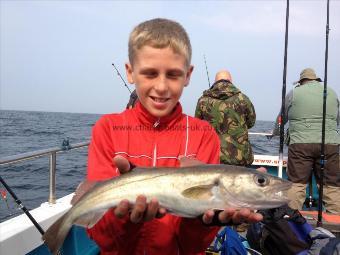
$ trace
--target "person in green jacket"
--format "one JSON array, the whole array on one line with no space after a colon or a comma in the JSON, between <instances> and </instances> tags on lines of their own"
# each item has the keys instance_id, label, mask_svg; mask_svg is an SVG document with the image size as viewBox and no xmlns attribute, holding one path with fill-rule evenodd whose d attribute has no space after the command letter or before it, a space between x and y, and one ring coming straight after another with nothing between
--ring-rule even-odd
<instances>
[{"instance_id":1,"label":"person in green jacket","mask_svg":"<svg viewBox=\"0 0 340 255\"><path fill-rule=\"evenodd\" d=\"M291 200L289 206L295 209L301 209L305 200L306 190L306 186L313 172L313 170L318 183L320 178L320 163L323 109L323 92L324 88L320 78L316 76L315 71L311 68L306 68L300 74L300 78L297 86L286 95L286 99L283 125L289 122L288 135L288 169L287 171L288 179L294 183L288 195ZM327 101L325 125L325 152L324 181L324 195L323 200L327 212L336 214L340 214L340 178L339 155L339 149L340 137L336 127L339 126L339 100L334 90L328 87L327 92ZM272 135L279 135L278 115Z\"/></svg>"},{"instance_id":2,"label":"person in green jacket","mask_svg":"<svg viewBox=\"0 0 340 255\"><path fill-rule=\"evenodd\" d=\"M248 129L254 126L256 119L256 115L254 107L250 99L237 88L232 82L231 74L226 70L221 70L216 75L215 82L208 90L204 91L202 96L198 100L195 113L195 117L208 121L214 128L219 136L221 144L220 161L224 164L250 166L254 159L251 145L248 138Z\"/></svg>"}]
</instances>

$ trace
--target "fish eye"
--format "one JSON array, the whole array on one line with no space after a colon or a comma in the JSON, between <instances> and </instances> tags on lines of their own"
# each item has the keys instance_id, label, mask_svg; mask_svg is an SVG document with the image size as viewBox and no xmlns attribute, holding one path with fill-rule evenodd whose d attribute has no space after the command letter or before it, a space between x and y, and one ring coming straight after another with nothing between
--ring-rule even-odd
<instances>
[{"instance_id":1,"label":"fish eye","mask_svg":"<svg viewBox=\"0 0 340 255\"><path fill-rule=\"evenodd\" d=\"M254 176L254 180L257 185L261 187L263 187L267 185L268 185L269 181L267 177L263 175L257 174Z\"/></svg>"}]
</instances>

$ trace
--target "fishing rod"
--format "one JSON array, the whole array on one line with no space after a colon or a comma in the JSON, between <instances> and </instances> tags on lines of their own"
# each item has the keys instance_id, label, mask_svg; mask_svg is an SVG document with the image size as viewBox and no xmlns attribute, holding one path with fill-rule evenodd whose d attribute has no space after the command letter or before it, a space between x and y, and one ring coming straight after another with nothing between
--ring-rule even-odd
<instances>
[{"instance_id":1,"label":"fishing rod","mask_svg":"<svg viewBox=\"0 0 340 255\"><path fill-rule=\"evenodd\" d=\"M286 123L285 119L285 106L286 86L287 66L287 60L288 40L288 34L289 14L289 0L287 0L286 13L286 17L285 38L284 59L283 79L282 96L282 98L281 111L279 119L280 137L279 158L279 163L278 176L282 177L283 160L283 156L284 136L284 123Z\"/></svg>"},{"instance_id":2,"label":"fishing rod","mask_svg":"<svg viewBox=\"0 0 340 255\"><path fill-rule=\"evenodd\" d=\"M123 82L125 86L128 90L130 93L131 94L132 93L130 89L125 81L119 71L114 64L113 62L112 65L115 69L117 73L117 74L121 79Z\"/></svg>"},{"instance_id":3,"label":"fishing rod","mask_svg":"<svg viewBox=\"0 0 340 255\"><path fill-rule=\"evenodd\" d=\"M210 82L208 70L207 66L206 59L205 55L202 56L204 56L204 60L206 71L208 81L209 89L211 87L211 83Z\"/></svg>"},{"instance_id":4,"label":"fishing rod","mask_svg":"<svg viewBox=\"0 0 340 255\"><path fill-rule=\"evenodd\" d=\"M327 0L327 12L326 33L326 37L325 58L324 80L323 102L323 109L322 130L321 148L320 163L320 176L319 191L318 212L318 216L317 225L318 227L322 226L322 217L323 185L324 174L325 158L325 127L326 111L327 89L327 79L328 55L328 51L329 27L329 0Z\"/></svg>"},{"instance_id":5,"label":"fishing rod","mask_svg":"<svg viewBox=\"0 0 340 255\"><path fill-rule=\"evenodd\" d=\"M5 188L11 195L21 210L24 212L34 225L41 234L42 236L45 233L41 226L39 224L29 212L28 210L22 203L11 189L0 175L0 181Z\"/></svg>"}]
</instances>

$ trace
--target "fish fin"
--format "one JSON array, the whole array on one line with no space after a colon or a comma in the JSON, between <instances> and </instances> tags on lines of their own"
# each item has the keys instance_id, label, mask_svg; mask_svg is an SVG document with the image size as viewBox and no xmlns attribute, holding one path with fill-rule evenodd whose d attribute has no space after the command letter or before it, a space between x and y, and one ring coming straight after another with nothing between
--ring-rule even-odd
<instances>
[{"instance_id":1,"label":"fish fin","mask_svg":"<svg viewBox=\"0 0 340 255\"><path fill-rule=\"evenodd\" d=\"M205 163L196 159L197 158L191 158L184 156L183 156L179 158L180 163L180 167L186 167L191 166L204 165Z\"/></svg>"},{"instance_id":2,"label":"fish fin","mask_svg":"<svg viewBox=\"0 0 340 255\"><path fill-rule=\"evenodd\" d=\"M103 216L106 212L108 210L103 210L105 211L99 211L93 212L83 215L77 219L74 223L75 225L82 226L86 228L92 228Z\"/></svg>"},{"instance_id":3,"label":"fish fin","mask_svg":"<svg viewBox=\"0 0 340 255\"><path fill-rule=\"evenodd\" d=\"M65 224L63 229L63 224L64 220L67 216L67 213L62 216L49 227L42 237L42 239L49 249L53 255L57 255L59 250L61 247L66 237L66 236L70 229L72 225L71 224L67 225Z\"/></svg>"},{"instance_id":4,"label":"fish fin","mask_svg":"<svg viewBox=\"0 0 340 255\"><path fill-rule=\"evenodd\" d=\"M213 195L212 188L216 185L210 184L212 185L207 185L197 186L186 189L183 192L182 190L182 195L187 198L196 199L209 199L213 197Z\"/></svg>"},{"instance_id":5,"label":"fish fin","mask_svg":"<svg viewBox=\"0 0 340 255\"><path fill-rule=\"evenodd\" d=\"M87 191L88 191L95 186L97 182L96 181L92 181L86 180L82 182L78 185L78 186L75 192L75 194L72 199L71 202L72 205L76 204L85 193L86 195Z\"/></svg>"}]
</instances>

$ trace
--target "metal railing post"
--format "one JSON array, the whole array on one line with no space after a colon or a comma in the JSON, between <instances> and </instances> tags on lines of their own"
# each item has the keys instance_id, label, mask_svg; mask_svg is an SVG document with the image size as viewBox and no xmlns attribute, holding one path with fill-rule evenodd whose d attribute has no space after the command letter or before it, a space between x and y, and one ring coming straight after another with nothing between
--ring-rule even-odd
<instances>
[{"instance_id":1,"label":"metal railing post","mask_svg":"<svg viewBox=\"0 0 340 255\"><path fill-rule=\"evenodd\" d=\"M73 144L71 146L68 144L66 151L64 147L57 147L30 152L16 155L3 158L0 158L0 166L16 163L37 158L44 156L49 156L49 192L48 203L52 204L56 204L56 157L57 153L66 152L70 150L86 147L89 145L89 141Z\"/></svg>"},{"instance_id":2,"label":"metal railing post","mask_svg":"<svg viewBox=\"0 0 340 255\"><path fill-rule=\"evenodd\" d=\"M50 171L49 176L49 195L48 202L51 204L55 204L56 202L56 197L55 193L56 189L56 152L52 152L50 155L49 160Z\"/></svg>"}]
</instances>

